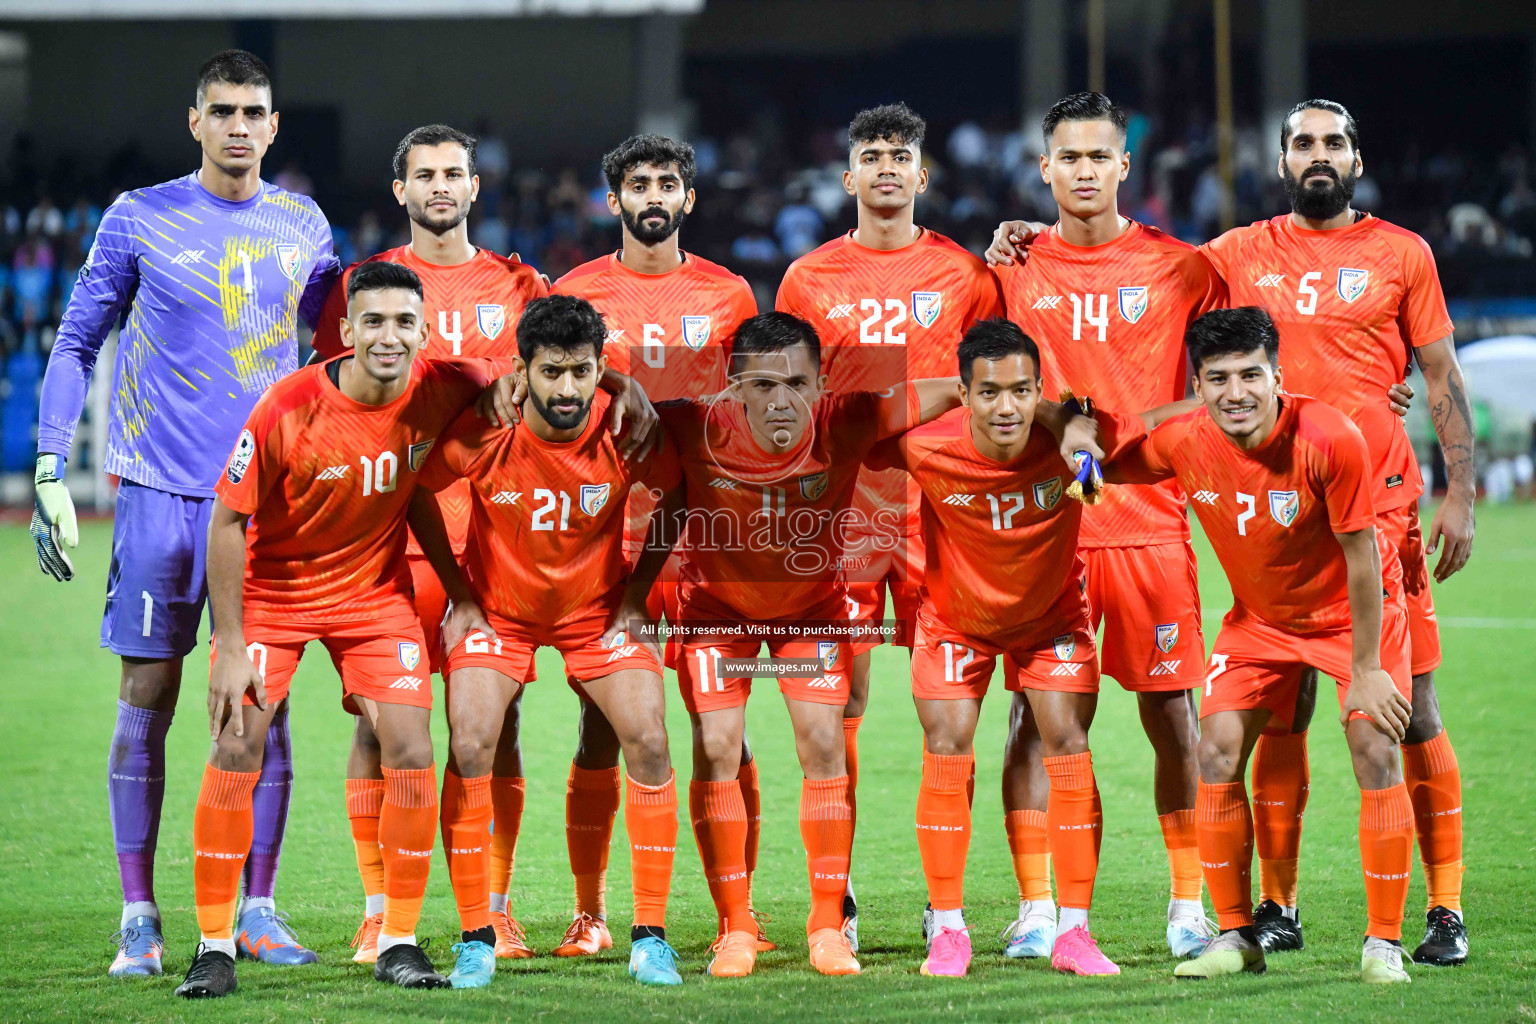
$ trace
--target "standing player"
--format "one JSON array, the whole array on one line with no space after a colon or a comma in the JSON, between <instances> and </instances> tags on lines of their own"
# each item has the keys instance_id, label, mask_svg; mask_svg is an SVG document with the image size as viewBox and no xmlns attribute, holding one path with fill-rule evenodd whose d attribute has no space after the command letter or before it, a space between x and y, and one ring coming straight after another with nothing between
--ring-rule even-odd
<instances>
[{"instance_id":1,"label":"standing player","mask_svg":"<svg viewBox=\"0 0 1536 1024\"><path fill-rule=\"evenodd\" d=\"M1470 405L1432 255L1420 237L1349 206L1362 168L1356 123L1344 107L1330 100L1307 100L1294 107L1282 124L1279 169L1293 212L1229 232L1202 249L1227 281L1231 302L1260 305L1270 312L1285 344L1288 386L1346 411L1364 434L1372 454L1374 499L1381 529L1393 540L1402 563L1413 656L1413 717L1403 742L1405 770L1429 892L1426 935L1413 957L1425 964L1452 965L1466 961L1467 943L1460 902L1462 866L1461 782L1457 762L1441 721L1432 677L1441 659L1426 556L1446 541L1434 575L1441 583L1461 568L1471 553L1475 483ZM1256 912L1258 935L1267 951L1302 948L1296 901L1297 858L1308 785L1305 739L1315 688L1315 674L1305 679L1291 734L1261 737L1254 755L1256 833L1261 865L1261 902ZM1411 354L1426 376L1434 426L1445 457L1450 491L1433 518L1427 548L1418 522L1419 470L1404 429L1379 403L1380 390L1400 388ZM1003 262L1020 254L1015 244L1032 234L1023 222L1005 222L996 233L988 257Z\"/></svg>"},{"instance_id":2,"label":"standing player","mask_svg":"<svg viewBox=\"0 0 1536 1024\"><path fill-rule=\"evenodd\" d=\"M210 524L209 583L217 623L208 701L214 747L206 766L193 829L196 903L202 941L178 995L191 998L226 996L236 989L232 922L236 886L251 833L251 799L263 755L256 737L262 735L310 640L322 640L341 676L344 707L368 716L380 741L386 787L380 824L386 898L374 977L409 988L446 987L415 940L436 828L438 802L430 730L431 686L422 658L423 633L411 599L411 579L405 558L406 520L446 548L434 499L426 492L414 496L417 475L439 432L486 386L486 372L471 364L413 359L427 335L420 280L408 267L377 261L357 268L350 277L345 343L355 354L307 367L278 383L256 404L220 481ZM455 604L473 604L450 559L444 560ZM485 627L476 608L458 617Z\"/></svg>"},{"instance_id":3,"label":"standing player","mask_svg":"<svg viewBox=\"0 0 1536 1024\"><path fill-rule=\"evenodd\" d=\"M417 127L402 139L393 156L394 194L409 218L411 242L369 259L409 266L422 280L428 337L419 354L423 359L512 356L516 323L526 303L547 293L542 277L530 266L472 245L467 219L480 187L475 165L476 139L444 124ZM383 906L383 864L378 843L379 818L385 787L379 768L379 746L366 717L358 716L348 771L347 806L365 894L365 917L354 942L357 962L374 962ZM496 824L492 842L492 916L497 956L519 958L533 956L507 902L524 792L515 708L506 746L499 750L490 792ZM430 668L438 672L443 651L439 631L448 603L441 584L412 535L407 550L416 604L426 638ZM317 358L331 358L345 351L340 328L346 314L346 286L351 268L332 290L312 341ZM447 488L437 495L455 557L463 558L468 531L470 491L467 483ZM454 805L459 776L445 774L445 805Z\"/></svg>"},{"instance_id":4,"label":"standing player","mask_svg":"<svg viewBox=\"0 0 1536 1024\"><path fill-rule=\"evenodd\" d=\"M916 379L944 376L952 370L956 344L969 325L1002 312L997 286L984 263L947 238L915 224L916 197L927 189L928 173L920 164L927 123L902 102L860 111L848 126L849 166L842 185L857 203L857 228L796 260L786 271L775 306L816 325L823 342L823 365L832 391L883 390ZM865 631L885 620L887 587L898 628L897 642L910 647L923 563L917 489L899 469L881 472L865 469L854 505L859 515L849 532L849 617ZM850 699L843 716L850 778L857 782L857 734L868 699L870 652L880 641L856 638ZM857 950L857 907L850 883L844 907L853 946Z\"/></svg>"},{"instance_id":5,"label":"standing player","mask_svg":"<svg viewBox=\"0 0 1536 1024\"><path fill-rule=\"evenodd\" d=\"M1412 857L1412 805L1403 781L1398 745L1409 725L1411 684L1401 565L1373 507L1372 459L1361 433L1343 413L1317 399L1281 393L1280 339L1269 316L1257 306L1212 312L1194 323L1187 336L1196 396L1206 406L1168 419L1146 435L1136 418L1109 416L1119 437L1142 439L1109 463L1108 476L1141 481L1176 478L1195 498L1194 507L1231 583L1234 599L1213 648L1202 707L1198 828L1200 856L1222 932L1198 959L1175 968L1177 976L1197 978L1265 970L1264 952L1254 932L1249 875L1254 843L1253 819L1243 781L1248 754L1265 729L1289 730L1303 667L1321 670L1337 680L1345 733L1361 795L1359 836L1368 918L1361 965L1364 982L1407 982L1399 941Z\"/></svg>"},{"instance_id":6,"label":"standing player","mask_svg":"<svg viewBox=\"0 0 1536 1024\"><path fill-rule=\"evenodd\" d=\"M154 892L154 864L165 782L165 740L179 693L183 658L194 648L207 590L204 569L207 528L220 467L207 453L229 451L258 396L297 364L296 330L300 318L312 325L337 270L328 223L312 201L262 181L259 165L279 126L268 68L243 50L217 53L200 68L188 127L203 149L200 170L169 182L123 194L107 212L62 319L42 388L33 533L42 570L66 582L74 573L65 548L78 544L75 514L62 477L97 355L120 316L127 315L114 366L113 403L103 470L120 478L101 645L121 657L118 713L109 760L108 793L124 903L112 976L162 974L163 927ZM311 964L316 955L298 944L274 909L273 892L292 779L286 704L277 706L267 735L239 927L241 953L270 963Z\"/></svg>"},{"instance_id":7,"label":"standing player","mask_svg":"<svg viewBox=\"0 0 1536 1024\"><path fill-rule=\"evenodd\" d=\"M1225 302L1225 288L1219 276L1194 247L1119 215L1115 196L1129 169L1125 113L1100 93L1077 93L1059 100L1045 115L1041 171L1058 204L1059 221L1032 242L1027 262L997 267L1009 318L1040 344L1045 362L1044 394L1053 395L1066 388L1113 409L1144 409L1180 400L1185 394L1184 330L1202 313ZM1165 938L1176 957L1196 956L1212 936L1200 899L1201 873L1195 849L1196 749L1199 734L1192 689L1203 682L1204 649L1195 561L1181 489L1171 482L1115 488L1082 517L1081 540L1094 628L1104 623L1102 670L1135 694L1144 730L1155 752L1154 799L1170 866L1171 888ZM1022 906L1006 952L1013 956L1048 956L1056 928L1044 858L1021 858L1020 851L1044 845L1044 809L1028 798L1047 787L1017 783L1004 786L1008 831L1017 866L1034 868L1019 877ZM1043 771L1010 744L1004 775L1021 778Z\"/></svg>"},{"instance_id":8,"label":"standing player","mask_svg":"<svg viewBox=\"0 0 1536 1024\"><path fill-rule=\"evenodd\" d=\"M974 733L997 657L1006 656L1006 688L1014 693L1011 731L1030 721L1038 728L1049 784L1046 827L1061 900L1060 926L1050 952L1053 968L1078 975L1117 975L1120 969L1100 952L1087 927L1103 823L1087 734L1096 703L1098 667L1078 541L1080 506L1065 496L1063 469L1054 437L1031 429L1040 397L1040 355L1036 344L1011 322L997 318L972 326L957 350L964 407L875 449L871 465L906 468L922 489L923 530L929 554L912 658L912 692L924 733L923 770L917 805L917 834L932 911L929 951L921 973L933 976L965 976L971 960L971 941L962 913L964 871L970 836L970 781L975 774Z\"/></svg>"},{"instance_id":9,"label":"standing player","mask_svg":"<svg viewBox=\"0 0 1536 1024\"><path fill-rule=\"evenodd\" d=\"M737 779L751 678L740 663L755 658L765 641L774 659L814 659L809 673L778 671L804 776L799 817L812 888L807 930L812 967L828 975L859 973L843 927L842 909L854 826L853 796L846 768L841 720L848 694L850 654L841 556L860 464L874 443L955 404L955 379L921 381L884 393L860 391L824 395L818 338L812 325L784 312L767 312L742 323L731 344L732 387L713 400L671 403L658 410L683 463L688 524L678 585L678 680L693 724L694 780L690 788L691 815L707 882L722 923L709 970L714 977L750 975L758 948L746 866L747 813Z\"/></svg>"},{"instance_id":10,"label":"standing player","mask_svg":"<svg viewBox=\"0 0 1536 1024\"><path fill-rule=\"evenodd\" d=\"M635 906L630 974L645 985L681 985L675 953L665 940L665 916L677 833L677 799L667 744L661 664L649 644L626 635L628 615L620 608L630 567L624 555L625 496L633 483L660 493L678 486L678 464L670 447L629 461L606 426L610 397L597 391L604 369L604 321L590 304L572 296L554 296L531 303L516 327L519 356L514 372L528 380L522 425L515 430L487 426L473 410L462 415L435 449L421 483L440 492L458 480L470 484L472 517L464 562L475 603L484 608L492 632L472 628L459 605L451 613L465 639L448 652L446 677L451 749L443 811L444 841L464 939L450 981L455 988L488 985L494 969L488 893L492 766L507 708L534 676L535 650L544 644L561 650L572 687L602 711L621 739L628 774L626 820L630 841ZM637 581L639 618L650 580Z\"/></svg>"},{"instance_id":11,"label":"standing player","mask_svg":"<svg viewBox=\"0 0 1536 1024\"><path fill-rule=\"evenodd\" d=\"M757 312L751 288L742 277L680 248L679 229L694 206L695 157L689 144L657 135L634 135L602 158L610 211L620 219L622 249L576 267L554 284L554 292L585 298L602 314L608 331L605 349L611 368L635 377L655 402L714 394L727 385L724 350L740 323ZM573 922L555 952L559 956L591 955L612 945L606 922L605 889L607 858L620 795L619 740L599 708L584 700L577 749L568 777L566 824L569 856L576 887ZM742 795L749 811L748 873L755 871L760 804L756 763L744 745L740 772ZM627 554L638 559L655 501L638 489L628 500ZM674 594L677 562L674 557L663 571L661 584L651 589L651 618L675 617ZM763 938L760 949L774 946Z\"/></svg>"}]
</instances>

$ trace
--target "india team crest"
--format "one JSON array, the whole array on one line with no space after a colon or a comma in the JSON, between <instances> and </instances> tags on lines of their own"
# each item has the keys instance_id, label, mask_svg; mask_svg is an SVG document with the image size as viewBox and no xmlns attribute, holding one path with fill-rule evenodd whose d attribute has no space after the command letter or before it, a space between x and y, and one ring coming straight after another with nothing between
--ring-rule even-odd
<instances>
[{"instance_id":1,"label":"india team crest","mask_svg":"<svg viewBox=\"0 0 1536 1024\"><path fill-rule=\"evenodd\" d=\"M682 316L681 321L683 339L686 345L694 351L700 350L709 340L711 332L711 318L705 314L701 316Z\"/></svg>"},{"instance_id":2,"label":"india team crest","mask_svg":"<svg viewBox=\"0 0 1536 1024\"><path fill-rule=\"evenodd\" d=\"M925 328L932 326L942 312L942 292L921 292L913 291L911 295L912 318Z\"/></svg>"},{"instance_id":3,"label":"india team crest","mask_svg":"<svg viewBox=\"0 0 1536 1024\"><path fill-rule=\"evenodd\" d=\"M1075 652L1075 638L1070 634L1055 637L1053 643L1054 651L1059 661L1066 661L1072 657Z\"/></svg>"},{"instance_id":4,"label":"india team crest","mask_svg":"<svg viewBox=\"0 0 1536 1024\"><path fill-rule=\"evenodd\" d=\"M284 274L292 280L298 280L300 265L300 247L296 244L286 243L274 245L274 249L280 268Z\"/></svg>"},{"instance_id":5,"label":"india team crest","mask_svg":"<svg viewBox=\"0 0 1536 1024\"><path fill-rule=\"evenodd\" d=\"M1123 319L1128 323L1135 324L1147 311L1149 300L1148 288L1144 285L1134 287L1122 287L1118 289L1119 309Z\"/></svg>"},{"instance_id":6,"label":"india team crest","mask_svg":"<svg viewBox=\"0 0 1536 1024\"><path fill-rule=\"evenodd\" d=\"M1268 494L1269 502L1269 509L1272 517L1280 526L1288 528L1295 520L1299 512L1299 499L1297 490L1283 491L1270 490Z\"/></svg>"},{"instance_id":7,"label":"india team crest","mask_svg":"<svg viewBox=\"0 0 1536 1024\"><path fill-rule=\"evenodd\" d=\"M610 495L610 484L606 482L600 485L586 484L582 485L580 492L580 502L582 510L590 516L595 516L605 505Z\"/></svg>"},{"instance_id":8,"label":"india team crest","mask_svg":"<svg viewBox=\"0 0 1536 1024\"><path fill-rule=\"evenodd\" d=\"M1063 485L1059 476L1045 481L1034 483L1033 488L1033 494L1035 502L1042 511L1049 511L1056 506L1063 494Z\"/></svg>"},{"instance_id":9,"label":"india team crest","mask_svg":"<svg viewBox=\"0 0 1536 1024\"><path fill-rule=\"evenodd\" d=\"M839 644L834 641L818 641L818 658L826 671L832 671L837 667L839 650Z\"/></svg>"},{"instance_id":10,"label":"india team crest","mask_svg":"<svg viewBox=\"0 0 1536 1024\"><path fill-rule=\"evenodd\" d=\"M412 472L419 471L425 459L435 443L435 438L434 438L408 446L408 463Z\"/></svg>"},{"instance_id":11,"label":"india team crest","mask_svg":"<svg viewBox=\"0 0 1536 1024\"><path fill-rule=\"evenodd\" d=\"M828 474L825 470L817 473L805 475L799 478L799 485L801 494L804 499L810 501L815 501L819 499L825 494L828 484Z\"/></svg>"},{"instance_id":12,"label":"india team crest","mask_svg":"<svg viewBox=\"0 0 1536 1024\"><path fill-rule=\"evenodd\" d=\"M1338 272L1336 290L1341 299L1347 303L1352 303L1362 296L1368 283L1368 270L1362 269L1340 268Z\"/></svg>"},{"instance_id":13,"label":"india team crest","mask_svg":"<svg viewBox=\"0 0 1536 1024\"><path fill-rule=\"evenodd\" d=\"M497 338L506 325L505 306L500 304L476 304L477 325L482 336L490 341Z\"/></svg>"},{"instance_id":14,"label":"india team crest","mask_svg":"<svg viewBox=\"0 0 1536 1024\"><path fill-rule=\"evenodd\" d=\"M1155 630L1156 645L1163 653L1170 653L1177 644L1179 636L1179 630L1177 622L1169 624L1157 624Z\"/></svg>"},{"instance_id":15,"label":"india team crest","mask_svg":"<svg viewBox=\"0 0 1536 1024\"><path fill-rule=\"evenodd\" d=\"M408 670L413 670L418 666L420 659L420 646L414 642L398 642L398 657L401 664Z\"/></svg>"}]
</instances>

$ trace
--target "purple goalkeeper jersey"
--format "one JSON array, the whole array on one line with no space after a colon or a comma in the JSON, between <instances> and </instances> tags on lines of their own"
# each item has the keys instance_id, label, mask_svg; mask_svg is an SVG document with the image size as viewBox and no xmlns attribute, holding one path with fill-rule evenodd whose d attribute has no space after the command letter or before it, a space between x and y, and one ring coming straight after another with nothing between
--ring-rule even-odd
<instances>
[{"instance_id":1,"label":"purple goalkeeper jersey","mask_svg":"<svg viewBox=\"0 0 1536 1024\"><path fill-rule=\"evenodd\" d=\"M117 344L107 448L101 465L105 472L167 492L208 498L255 402L270 384L297 368L297 320L313 326L339 268L328 223L313 200L262 181L260 194L241 202L226 201L205 190L195 174L121 195L106 212L62 318L43 383L38 452L68 455L101 345L126 308L128 317Z\"/></svg>"}]
</instances>

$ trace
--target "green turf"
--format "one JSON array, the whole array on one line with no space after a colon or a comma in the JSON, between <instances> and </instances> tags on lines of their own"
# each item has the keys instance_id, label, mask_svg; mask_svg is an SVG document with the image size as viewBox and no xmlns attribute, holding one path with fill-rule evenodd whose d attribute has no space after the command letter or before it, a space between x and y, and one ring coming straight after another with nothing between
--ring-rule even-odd
<instances>
[{"instance_id":1,"label":"green turf","mask_svg":"<svg viewBox=\"0 0 1536 1024\"><path fill-rule=\"evenodd\" d=\"M103 784L117 680L116 660L96 647L110 532L104 523L84 527L77 581L63 587L37 574L25 528L1 527L0 680L0 1020L171 1020L258 1021L551 1019L568 1022L663 1019L698 1021L933 1019L1024 1020L1067 1017L1130 1020L1338 1017L1354 1020L1536 1020L1531 898L1536 799L1525 757L1536 742L1530 695L1536 661L1536 515L1529 506L1481 509L1477 553L1468 571L1437 590L1447 663L1438 675L1442 706L1464 773L1472 960L1461 970L1414 969L1411 987L1368 991L1356 981L1364 910L1355 834L1357 800L1340 734L1319 702L1302 873L1306 951L1273 957L1267 977L1175 984L1163 940L1168 872L1150 795L1151 758L1129 699L1110 683L1092 734L1106 827L1093 918L1099 943L1124 969L1119 979L1077 979L1000 957L995 936L1014 915L1016 895L1004 836L997 775L1005 724L1005 701L995 697L983 713L967 902L977 956L968 980L923 979L916 919L925 899L912 824L919 772L919 733L909 697L904 656L882 648L861 740L860 820L853 873L860 893L863 977L826 980L804 962L805 866L796 823L799 778L782 701L769 685L750 704L749 732L763 772L764 832L755 895L783 949L762 957L754 978L722 982L702 975L715 920L685 821L680 837L668 933L682 955L685 986L676 991L642 991L625 976L629 879L621 840L610 875L610 913L620 948L596 960L504 962L491 989L470 993L386 991L349 960L348 942L360 918L361 899L345 814L342 783L349 726L328 660L315 648L294 684L293 732L297 777L278 896L300 936L321 953L322 964L306 968L241 967L239 995L217 1004L183 1004L171 995L196 941L190 869L191 818L206 745L205 649L192 654L170 750L158 890L168 932L167 977L147 982L106 978L120 900ZM550 661L524 703L527 800L512 903L536 949L551 949L568 922L571 896L562 825L564 780L574 740L576 701ZM421 932L442 964L457 927L441 858L434 865ZM1201 545L1209 635L1229 597L1215 561ZM676 699L669 702L674 764L687 776L686 719ZM1416 866L1406 940L1417 941L1425 895Z\"/></svg>"}]
</instances>

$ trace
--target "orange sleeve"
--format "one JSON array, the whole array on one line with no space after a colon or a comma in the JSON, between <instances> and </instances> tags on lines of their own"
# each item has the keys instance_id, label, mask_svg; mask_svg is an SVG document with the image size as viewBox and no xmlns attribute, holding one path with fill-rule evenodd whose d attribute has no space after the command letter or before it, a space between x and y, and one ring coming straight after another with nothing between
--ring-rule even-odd
<instances>
[{"instance_id":1,"label":"orange sleeve","mask_svg":"<svg viewBox=\"0 0 1536 1024\"><path fill-rule=\"evenodd\" d=\"M484 449L486 440L486 425L472 408L459 415L442 434L418 474L417 484L433 492L441 491L465 475Z\"/></svg>"},{"instance_id":2,"label":"orange sleeve","mask_svg":"<svg viewBox=\"0 0 1536 1024\"><path fill-rule=\"evenodd\" d=\"M1100 409L1094 412L1100 429L1100 446L1107 453L1104 462L1106 479L1115 483L1153 483L1171 478L1176 475L1168 456L1179 433L1178 420L1168 421L1149 433L1139 416Z\"/></svg>"},{"instance_id":3,"label":"orange sleeve","mask_svg":"<svg viewBox=\"0 0 1536 1024\"><path fill-rule=\"evenodd\" d=\"M1198 247L1198 251L1204 256L1222 279L1229 279L1232 275L1240 237L1241 228L1233 228L1214 239Z\"/></svg>"},{"instance_id":4,"label":"orange sleeve","mask_svg":"<svg viewBox=\"0 0 1536 1024\"><path fill-rule=\"evenodd\" d=\"M898 434L881 441L874 445L865 456L863 460L864 465L874 470L907 469L907 455L906 434Z\"/></svg>"},{"instance_id":5,"label":"orange sleeve","mask_svg":"<svg viewBox=\"0 0 1536 1024\"><path fill-rule=\"evenodd\" d=\"M349 267L334 283L324 303L311 340L311 347L323 359L329 359L344 352L345 348L340 337L339 322L345 318L347 309L346 288L353 268Z\"/></svg>"},{"instance_id":6,"label":"orange sleeve","mask_svg":"<svg viewBox=\"0 0 1536 1024\"><path fill-rule=\"evenodd\" d=\"M286 447L284 440L283 420L269 404L258 402L240 435L223 474L215 484L216 493L226 506L239 513L252 516L265 500L283 470Z\"/></svg>"},{"instance_id":7,"label":"orange sleeve","mask_svg":"<svg viewBox=\"0 0 1536 1024\"><path fill-rule=\"evenodd\" d=\"M972 325L980 321L1003 316L1005 307L1000 281L991 267L985 265L974 269L971 284L971 303L968 315L961 329L962 333Z\"/></svg>"},{"instance_id":8,"label":"orange sleeve","mask_svg":"<svg viewBox=\"0 0 1536 1024\"><path fill-rule=\"evenodd\" d=\"M680 463L672 436L663 431L655 445L640 466L637 480L653 490L664 492L674 489L682 482L682 472Z\"/></svg>"},{"instance_id":9,"label":"orange sleeve","mask_svg":"<svg viewBox=\"0 0 1536 1024\"><path fill-rule=\"evenodd\" d=\"M1191 322L1210 310L1227 307L1229 303L1228 289L1224 279L1210 259L1206 250L1202 248L1190 254L1184 262L1183 271L1190 293L1199 297L1191 312Z\"/></svg>"},{"instance_id":10,"label":"orange sleeve","mask_svg":"<svg viewBox=\"0 0 1536 1024\"><path fill-rule=\"evenodd\" d=\"M790 313L808 320L801 307L805 297L799 283L799 272L793 264L786 272L782 280L775 299L775 310Z\"/></svg>"},{"instance_id":11,"label":"orange sleeve","mask_svg":"<svg viewBox=\"0 0 1536 1024\"><path fill-rule=\"evenodd\" d=\"M1355 426L1340 416L1341 424L1330 434L1328 446L1317 451L1331 529L1336 533L1351 533L1374 524L1376 517L1370 489L1370 456L1363 436Z\"/></svg>"},{"instance_id":12,"label":"orange sleeve","mask_svg":"<svg viewBox=\"0 0 1536 1024\"><path fill-rule=\"evenodd\" d=\"M1394 246L1401 262L1406 292L1399 309L1398 319L1402 335L1414 347L1422 347L1453 334L1454 326L1449 314L1432 252L1421 237L1413 234Z\"/></svg>"}]
</instances>

